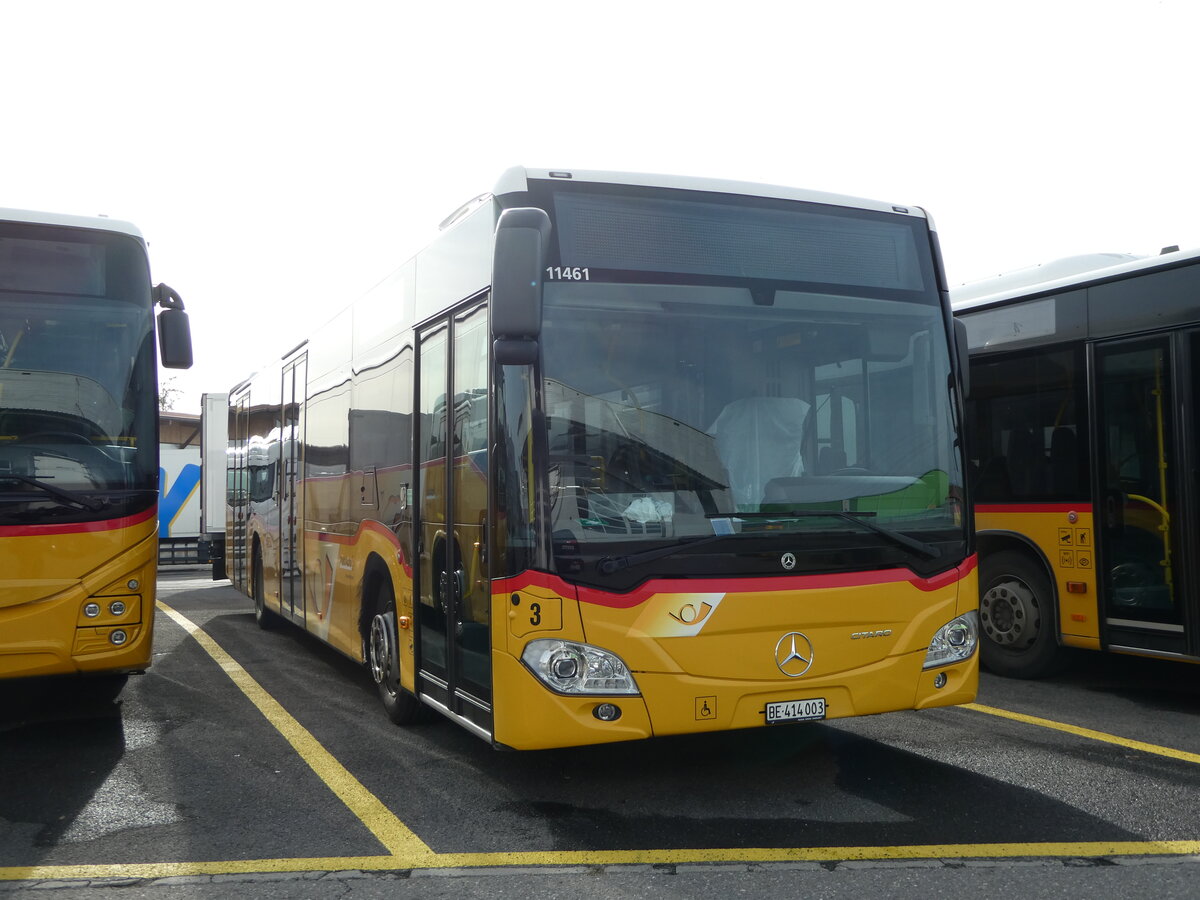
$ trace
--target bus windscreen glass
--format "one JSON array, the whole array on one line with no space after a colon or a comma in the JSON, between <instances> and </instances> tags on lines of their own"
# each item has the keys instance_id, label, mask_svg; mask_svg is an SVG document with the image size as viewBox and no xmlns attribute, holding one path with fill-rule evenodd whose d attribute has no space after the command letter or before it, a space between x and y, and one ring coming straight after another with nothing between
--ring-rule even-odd
<instances>
[{"instance_id":1,"label":"bus windscreen glass","mask_svg":"<svg viewBox=\"0 0 1200 900\"><path fill-rule=\"evenodd\" d=\"M965 554L962 483L944 315L925 254L919 254L913 216L836 216L800 203L796 211L722 204L663 201L655 228L620 230L610 219L590 244L586 215L623 216L633 222L654 214L656 200L642 204L564 193L556 206L561 268L552 260L545 289L542 345L553 541L559 567L587 579L607 569L606 587L637 580L636 561L652 552L658 572L687 576L777 571L781 555L789 553L797 572L904 565L919 571L941 570Z\"/></svg>"},{"instance_id":2,"label":"bus windscreen glass","mask_svg":"<svg viewBox=\"0 0 1200 900\"><path fill-rule=\"evenodd\" d=\"M131 514L152 504L156 490L155 401L153 332L145 253L138 241L120 234L60 235L47 226L45 239L30 239L27 224L18 239L0 234L0 258L10 264L0 284L0 525L30 520L83 521Z\"/></svg>"}]
</instances>

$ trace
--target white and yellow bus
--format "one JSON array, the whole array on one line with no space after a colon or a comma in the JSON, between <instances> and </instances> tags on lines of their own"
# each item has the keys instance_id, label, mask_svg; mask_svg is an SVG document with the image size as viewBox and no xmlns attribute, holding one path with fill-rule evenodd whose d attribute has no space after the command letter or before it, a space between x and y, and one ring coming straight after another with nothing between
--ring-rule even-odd
<instances>
[{"instance_id":1,"label":"white and yellow bus","mask_svg":"<svg viewBox=\"0 0 1200 900\"><path fill-rule=\"evenodd\" d=\"M152 286L144 241L135 226L114 220L0 209L0 679L52 676L87 676L76 688L115 696L129 675L150 666L155 592L159 474L156 329L164 366L186 368L192 363L187 321L179 296L164 285Z\"/></svg>"},{"instance_id":2,"label":"white and yellow bus","mask_svg":"<svg viewBox=\"0 0 1200 900\"><path fill-rule=\"evenodd\" d=\"M975 696L977 586L960 442L959 354L932 223L920 209L783 188L689 178L512 169L492 189L451 216L431 244L290 352L230 390L227 572L254 601L260 623L293 622L369 668L391 719L404 724L431 707L498 746L523 749L587 744L958 704Z\"/></svg>"}]
</instances>

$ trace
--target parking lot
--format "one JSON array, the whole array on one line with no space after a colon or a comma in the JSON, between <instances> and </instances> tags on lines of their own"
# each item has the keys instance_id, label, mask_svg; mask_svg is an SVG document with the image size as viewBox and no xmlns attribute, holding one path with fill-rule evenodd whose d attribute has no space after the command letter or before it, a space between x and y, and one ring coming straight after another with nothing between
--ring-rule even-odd
<instances>
[{"instance_id":1,"label":"parking lot","mask_svg":"<svg viewBox=\"0 0 1200 900\"><path fill-rule=\"evenodd\" d=\"M260 632L247 599L198 570L163 574L154 667L131 681L119 706L90 706L65 699L10 709L0 727L0 889L57 888L65 896L122 887L124 896L372 896L406 888L413 896L558 895L583 885L594 896L722 896L738 890L765 895L802 886L818 893L884 890L901 897L974 886L1104 895L1154 890L1156 896L1187 896L1200 858L1200 691L1193 666L1082 653L1064 675L1038 683L983 677L978 702L965 707L580 749L526 753L500 752L444 720L399 730L384 717L365 671L292 628Z\"/></svg>"}]
</instances>

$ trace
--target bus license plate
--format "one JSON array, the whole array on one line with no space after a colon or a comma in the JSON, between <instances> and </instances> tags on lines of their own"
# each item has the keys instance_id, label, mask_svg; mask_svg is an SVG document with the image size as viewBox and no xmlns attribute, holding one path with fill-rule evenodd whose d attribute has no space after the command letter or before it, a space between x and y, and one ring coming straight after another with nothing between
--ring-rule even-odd
<instances>
[{"instance_id":1,"label":"bus license plate","mask_svg":"<svg viewBox=\"0 0 1200 900\"><path fill-rule=\"evenodd\" d=\"M765 709L765 717L766 725L800 721L824 719L826 714L824 697L811 699L771 702L767 703Z\"/></svg>"}]
</instances>

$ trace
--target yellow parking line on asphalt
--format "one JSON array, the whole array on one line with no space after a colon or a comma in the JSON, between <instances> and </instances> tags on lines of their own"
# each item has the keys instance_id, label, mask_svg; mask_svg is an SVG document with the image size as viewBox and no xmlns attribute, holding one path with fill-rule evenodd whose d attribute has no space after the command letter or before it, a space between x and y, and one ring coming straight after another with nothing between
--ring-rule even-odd
<instances>
[{"instance_id":1,"label":"yellow parking line on asphalt","mask_svg":"<svg viewBox=\"0 0 1200 900\"><path fill-rule=\"evenodd\" d=\"M967 709L1028 724L1060 731L1089 739L1117 745L1141 752L1168 757L1191 763L1200 763L1200 754L1129 739L1098 731L1051 720L974 703L961 705Z\"/></svg>"},{"instance_id":2,"label":"yellow parking line on asphalt","mask_svg":"<svg viewBox=\"0 0 1200 900\"><path fill-rule=\"evenodd\" d=\"M806 862L934 860L1041 858L1089 859L1128 856L1200 856L1200 841L1099 841L1085 842L913 845L860 847L696 849L595 851L544 851L488 853L430 853L418 859L403 859L395 855L133 864L81 865L49 865L0 868L0 881L137 878L148 880L187 876L354 871L391 871L407 869L453 869L476 868L709 864L730 863L759 864Z\"/></svg>"},{"instance_id":3,"label":"yellow parking line on asphalt","mask_svg":"<svg viewBox=\"0 0 1200 900\"><path fill-rule=\"evenodd\" d=\"M321 779L376 837L393 858L393 862L407 868L425 861L434 852L368 790L293 717L199 626L160 600L156 605L195 639Z\"/></svg>"},{"instance_id":4,"label":"yellow parking line on asphalt","mask_svg":"<svg viewBox=\"0 0 1200 900\"><path fill-rule=\"evenodd\" d=\"M106 879L136 878L150 880L171 877L316 872L525 867L701 864L706 863L769 863L1038 858L1092 858L1134 856L1200 856L1200 840L948 844L841 847L530 851L475 853L435 853L373 795L201 628L159 600L157 606L196 639L322 780L364 824L388 851L386 855L86 865L44 865L0 867L0 881ZM1200 762L1200 754L1188 753L1023 714L972 703L963 707L979 712L1191 762Z\"/></svg>"}]
</instances>

